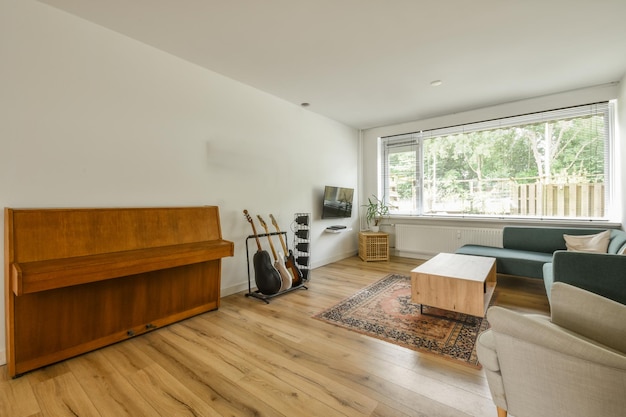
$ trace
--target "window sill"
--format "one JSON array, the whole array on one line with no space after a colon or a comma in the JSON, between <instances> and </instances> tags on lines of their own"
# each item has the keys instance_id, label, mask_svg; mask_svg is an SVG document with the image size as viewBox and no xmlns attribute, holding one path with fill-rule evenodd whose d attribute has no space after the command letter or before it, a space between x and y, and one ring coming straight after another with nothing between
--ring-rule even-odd
<instances>
[{"instance_id":1,"label":"window sill","mask_svg":"<svg viewBox=\"0 0 626 417\"><path fill-rule=\"evenodd\" d=\"M495 216L429 215L390 215L382 225L388 226L392 226L396 223L419 224L445 224L449 225L470 224L482 224L495 226L500 225L507 225L548 226L555 227L561 226L566 227L594 227L621 228L622 224L619 222L611 221L607 219L565 219L543 218L528 218Z\"/></svg>"}]
</instances>

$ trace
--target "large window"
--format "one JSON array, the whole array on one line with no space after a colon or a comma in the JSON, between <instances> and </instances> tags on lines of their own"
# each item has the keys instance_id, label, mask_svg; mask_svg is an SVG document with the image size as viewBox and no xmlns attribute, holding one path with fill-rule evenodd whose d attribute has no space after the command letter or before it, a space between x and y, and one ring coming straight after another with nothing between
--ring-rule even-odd
<instances>
[{"instance_id":1,"label":"large window","mask_svg":"<svg viewBox=\"0 0 626 417\"><path fill-rule=\"evenodd\" d=\"M612 103L606 102L557 110L383 138L381 142L381 182L385 201L392 206L391 214L536 217L548 218L606 219L609 213L610 201L612 134L613 116Z\"/></svg>"}]
</instances>

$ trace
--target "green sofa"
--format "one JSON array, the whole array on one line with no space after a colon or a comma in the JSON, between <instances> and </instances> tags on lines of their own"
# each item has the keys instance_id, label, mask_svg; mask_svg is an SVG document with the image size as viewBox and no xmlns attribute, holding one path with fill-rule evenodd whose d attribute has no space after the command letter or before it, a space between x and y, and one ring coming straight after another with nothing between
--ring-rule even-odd
<instances>
[{"instance_id":1,"label":"green sofa","mask_svg":"<svg viewBox=\"0 0 626 417\"><path fill-rule=\"evenodd\" d=\"M595 293L626 305L626 256L619 255L626 245L626 232L612 228L607 253L592 253L567 251L564 235L589 235L603 232L608 229L505 226L503 230L503 247L496 247L477 245L465 245L457 249L456 253L470 255L495 257L497 273L543 279L549 298L552 284L557 281L564 282Z\"/></svg>"}]
</instances>

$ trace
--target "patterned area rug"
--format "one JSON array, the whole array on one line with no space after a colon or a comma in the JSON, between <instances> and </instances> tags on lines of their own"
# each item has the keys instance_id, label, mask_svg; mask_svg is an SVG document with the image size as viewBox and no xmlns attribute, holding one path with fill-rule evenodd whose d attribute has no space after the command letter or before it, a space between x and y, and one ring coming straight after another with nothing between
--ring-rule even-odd
<instances>
[{"instance_id":1,"label":"patterned area rug","mask_svg":"<svg viewBox=\"0 0 626 417\"><path fill-rule=\"evenodd\" d=\"M411 284L410 277L392 274L365 288L331 308L314 316L314 318L417 351L437 355L474 368L481 368L476 355L475 345L478 334L489 327L486 319L425 306L423 310L424 314L420 314L420 305L411 303L410 288Z\"/></svg>"}]
</instances>

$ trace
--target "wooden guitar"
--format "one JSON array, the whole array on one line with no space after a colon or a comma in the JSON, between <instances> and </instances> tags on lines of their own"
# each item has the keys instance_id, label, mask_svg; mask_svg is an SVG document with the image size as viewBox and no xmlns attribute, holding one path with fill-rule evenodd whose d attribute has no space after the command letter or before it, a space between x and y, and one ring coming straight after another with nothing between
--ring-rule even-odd
<instances>
[{"instance_id":1,"label":"wooden guitar","mask_svg":"<svg viewBox=\"0 0 626 417\"><path fill-rule=\"evenodd\" d=\"M302 284L303 275L301 270L297 267L293 253L291 250L288 250L282 234L276 220L272 214L268 216L270 216L272 223L276 230L279 234L279 238L285 255L285 266L291 271L293 278L292 286L296 286Z\"/></svg>"},{"instance_id":2,"label":"wooden guitar","mask_svg":"<svg viewBox=\"0 0 626 417\"><path fill-rule=\"evenodd\" d=\"M251 225L258 249L253 258L253 262L255 273L255 282L260 293L267 295L272 295L277 293L281 290L282 281L281 276L277 269L273 266L268 252L262 249L254 223L247 210L243 210L244 214L246 218Z\"/></svg>"},{"instance_id":3,"label":"wooden guitar","mask_svg":"<svg viewBox=\"0 0 626 417\"><path fill-rule=\"evenodd\" d=\"M287 270L283 261L284 257L282 253L278 257L273 245L269 232L267 225L260 215L257 215L258 218L267 235L270 246L274 259L274 266L279 272L282 280L281 291L291 288L293 280L291 273Z\"/></svg>"}]
</instances>

